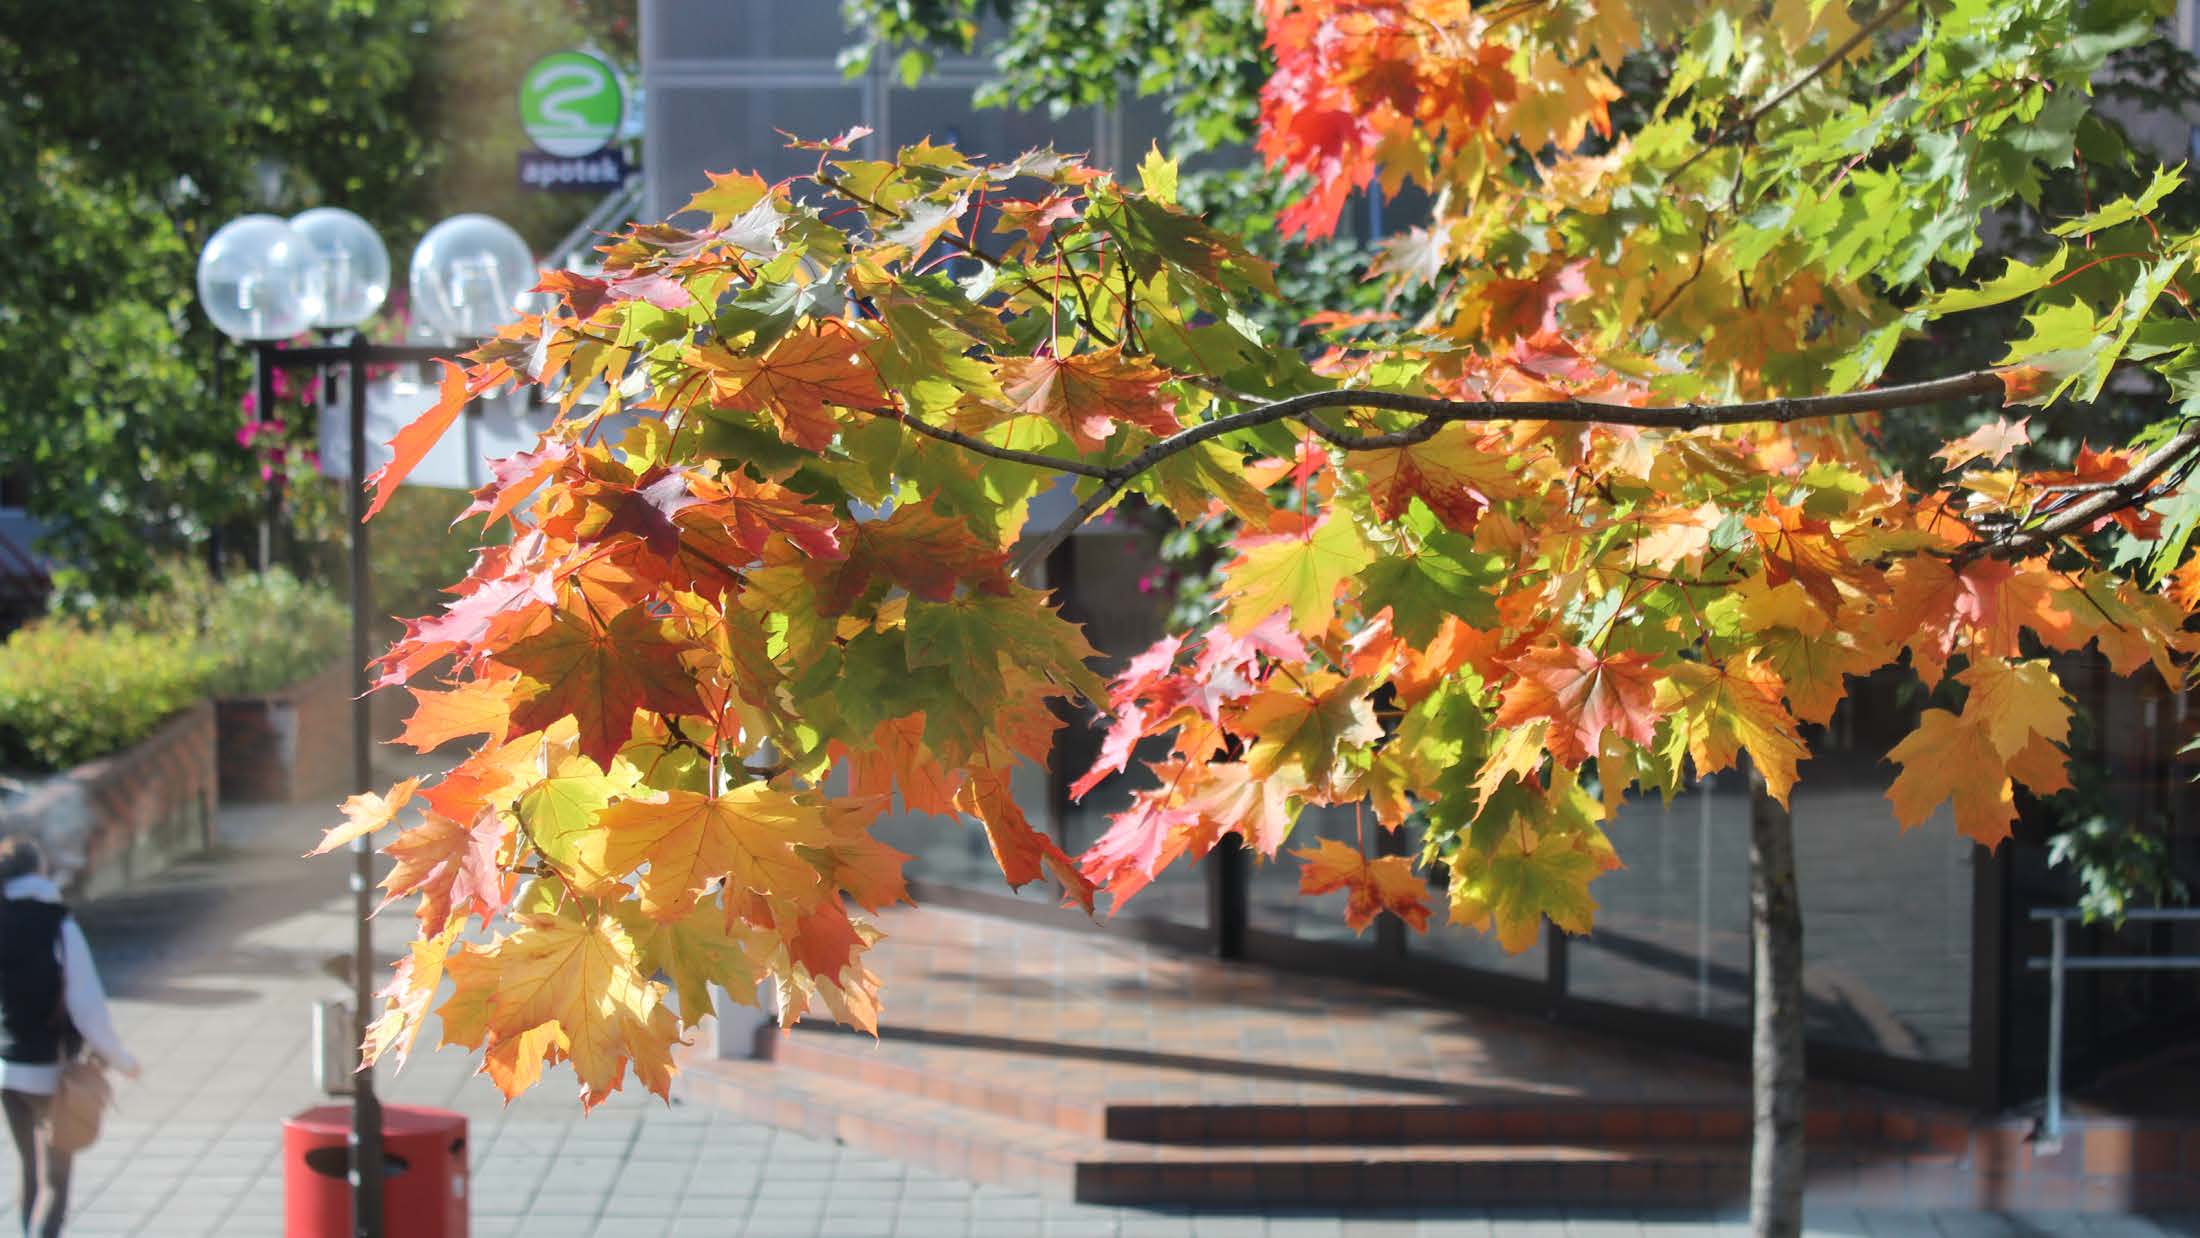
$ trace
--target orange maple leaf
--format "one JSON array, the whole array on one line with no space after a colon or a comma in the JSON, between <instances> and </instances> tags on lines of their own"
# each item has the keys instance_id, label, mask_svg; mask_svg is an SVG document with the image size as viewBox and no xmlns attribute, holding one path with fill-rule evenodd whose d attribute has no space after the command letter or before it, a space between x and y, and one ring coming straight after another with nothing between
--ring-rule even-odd
<instances>
[{"instance_id":1,"label":"orange maple leaf","mask_svg":"<svg viewBox=\"0 0 2200 1238\"><path fill-rule=\"evenodd\" d=\"M1890 751L1887 758L1903 766L1887 793L1898 822L1906 829L1922 824L1942 802L1951 802L1958 831L1990 848L2008 836L2016 814L2011 783L2003 758L1995 750L1985 728L1968 722L1945 710L1930 709L1921 714L1919 728Z\"/></svg>"},{"instance_id":2,"label":"orange maple leaf","mask_svg":"<svg viewBox=\"0 0 2200 1238\"><path fill-rule=\"evenodd\" d=\"M387 443L393 457L367 477L365 483L375 493L365 515L369 519L379 513L406 476L421 462L472 399L512 377L512 371L502 361L466 369L449 360L437 360L444 370L436 402L402 429Z\"/></svg>"},{"instance_id":3,"label":"orange maple leaf","mask_svg":"<svg viewBox=\"0 0 2200 1238\"><path fill-rule=\"evenodd\" d=\"M2052 372L2034 365L2015 365L1995 371L2005 390L2004 406L2032 403L2044 392L2048 390L2055 377Z\"/></svg>"},{"instance_id":4,"label":"orange maple leaf","mask_svg":"<svg viewBox=\"0 0 2200 1238\"><path fill-rule=\"evenodd\" d=\"M503 871L497 861L510 826L504 814L484 810L470 826L433 812L426 815L424 822L400 835L383 849L396 863L380 884L386 892L383 907L408 894L421 895L417 917L426 930L439 931L458 910L470 911L487 923L506 906L516 879Z\"/></svg>"},{"instance_id":5,"label":"orange maple leaf","mask_svg":"<svg viewBox=\"0 0 2200 1238\"><path fill-rule=\"evenodd\" d=\"M1301 894L1317 895L1339 890L1349 891L1345 923L1359 934L1383 911L1392 913L1418 931L1425 931L1432 910L1427 901L1428 887L1405 856L1387 856L1370 860L1354 848L1334 838L1322 838L1316 847L1296 849L1291 853L1303 861L1299 889Z\"/></svg>"},{"instance_id":6,"label":"orange maple leaf","mask_svg":"<svg viewBox=\"0 0 2200 1238\"><path fill-rule=\"evenodd\" d=\"M810 451L823 451L839 429L829 407L878 408L889 403L879 383L877 367L865 356L872 342L835 323L812 322L785 335L762 356L741 356L722 348L691 349L687 360L710 377L714 401L725 407L768 414L776 420L783 440Z\"/></svg>"},{"instance_id":7,"label":"orange maple leaf","mask_svg":"<svg viewBox=\"0 0 2200 1238\"><path fill-rule=\"evenodd\" d=\"M1535 649L1505 664L1519 678L1505 692L1494 723L1501 728L1515 727L1541 717L1552 721L1548 741L1553 757L1570 768L1597 753L1606 731L1643 746L1651 745L1659 714L1654 704L1658 676L1645 655L1632 651L1608 654L1560 643Z\"/></svg>"},{"instance_id":8,"label":"orange maple leaf","mask_svg":"<svg viewBox=\"0 0 2200 1238\"><path fill-rule=\"evenodd\" d=\"M1038 416L1065 430L1082 451L1098 451L1122 422L1134 425L1162 438L1181 430L1172 401L1159 389L1171 376L1148 361L1124 358L1117 347L1068 357L1042 356L1004 358L997 364L1002 388L1013 413Z\"/></svg>"},{"instance_id":9,"label":"orange maple leaf","mask_svg":"<svg viewBox=\"0 0 2200 1238\"><path fill-rule=\"evenodd\" d=\"M449 691L438 692L406 687L417 704L396 741L410 745L418 752L429 753L454 739L485 734L491 744L501 743L508 729L514 680L472 679Z\"/></svg>"},{"instance_id":10,"label":"orange maple leaf","mask_svg":"<svg viewBox=\"0 0 2200 1238\"><path fill-rule=\"evenodd\" d=\"M570 715L578 721L580 751L605 768L632 734L634 710L644 707L675 714L696 712L700 704L693 677L680 660L689 647L669 634L665 625L643 608L629 608L616 613L607 625L571 611L557 611L549 628L518 642L497 655L500 661L524 674L532 690L514 700L509 723L519 732L540 730Z\"/></svg>"},{"instance_id":11,"label":"orange maple leaf","mask_svg":"<svg viewBox=\"0 0 2200 1238\"><path fill-rule=\"evenodd\" d=\"M355 839L375 832L389 824L410 799L423 780L416 776L407 778L394 785L386 795L364 792L349 796L340 807L347 820L345 824L330 828L309 855L324 854Z\"/></svg>"},{"instance_id":12,"label":"orange maple leaf","mask_svg":"<svg viewBox=\"0 0 2200 1238\"><path fill-rule=\"evenodd\" d=\"M1035 830L1014 798L1007 769L979 768L970 770L955 797L956 808L978 820L984 826L997 863L1012 889L1039 878L1043 872L1051 873L1062 887L1066 899L1089 913L1093 907L1094 885L1053 839Z\"/></svg>"}]
</instances>

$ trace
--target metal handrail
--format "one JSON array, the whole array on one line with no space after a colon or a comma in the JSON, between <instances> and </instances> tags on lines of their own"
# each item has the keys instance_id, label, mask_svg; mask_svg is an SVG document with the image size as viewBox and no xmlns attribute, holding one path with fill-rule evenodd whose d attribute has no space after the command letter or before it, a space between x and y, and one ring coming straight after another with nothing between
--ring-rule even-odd
<instances>
[{"instance_id":1,"label":"metal handrail","mask_svg":"<svg viewBox=\"0 0 2200 1238\"><path fill-rule=\"evenodd\" d=\"M2068 924L2085 918L2085 911L2075 908L2034 908L2027 918L2051 923L2051 947L2048 959L2026 958L2027 970L2050 972L2049 1037L2045 1113L2035 1141L2045 1150L2058 1148L2062 1131L2062 1066L2064 1038L2065 976L2070 971L2167 970L2200 969L2200 955L2103 955L2071 959L2068 955ZM2200 908L2153 908L2126 910L2121 921L2200 922Z\"/></svg>"}]
</instances>

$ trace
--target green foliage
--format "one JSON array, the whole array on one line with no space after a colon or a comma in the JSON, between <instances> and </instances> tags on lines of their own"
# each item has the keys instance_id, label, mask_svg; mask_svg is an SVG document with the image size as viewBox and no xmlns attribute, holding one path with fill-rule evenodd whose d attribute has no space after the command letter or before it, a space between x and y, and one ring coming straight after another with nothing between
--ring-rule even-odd
<instances>
[{"instance_id":1,"label":"green foliage","mask_svg":"<svg viewBox=\"0 0 2200 1238\"><path fill-rule=\"evenodd\" d=\"M218 581L195 561L180 560L162 564L163 589L111 607L104 616L115 625L150 634L176 634L196 641L206 657L204 690L219 697L269 694L327 668L348 647L349 611L328 588L305 583L280 567L264 573L237 573Z\"/></svg>"},{"instance_id":2,"label":"green foliage","mask_svg":"<svg viewBox=\"0 0 2200 1238\"><path fill-rule=\"evenodd\" d=\"M267 501L255 454L237 444L238 399L250 382L246 354L218 339L194 304L193 268L198 251L219 223L252 210L288 213L322 203L352 208L379 227L400 271L409 248L434 219L464 209L498 214L545 247L592 205L582 197L523 192L513 181L510 162L520 142L510 94L525 63L544 50L587 42L600 29L616 58L631 47L633 0L579 0L553 7L530 0L208 0L151 6L131 0L88 0L68 5L16 6L0 29L0 165L17 171L0 201L0 240L14 264L0 331L0 468L30 480L30 507L46 524L63 591L79 596L128 594L157 586L160 555L193 550L216 528L254 521ZM293 412L290 432L303 442L312 427Z\"/></svg>"},{"instance_id":3,"label":"green foliage","mask_svg":"<svg viewBox=\"0 0 2200 1238\"><path fill-rule=\"evenodd\" d=\"M992 19L1001 28L983 48L993 59L997 76L976 91L979 104L1049 110L1059 116L1074 108L1117 103L1124 94L1164 99L1171 115L1171 153L1186 155L1246 143L1251 136L1268 67L1262 55L1257 0L1048 0L1042 4L1011 0L843 0L848 28L870 32L870 41L843 52L843 65L855 72L890 54L903 80L912 83L926 75L939 51L967 53L977 49L981 23Z\"/></svg>"},{"instance_id":4,"label":"green foliage","mask_svg":"<svg viewBox=\"0 0 2200 1238\"><path fill-rule=\"evenodd\" d=\"M2120 926L2129 907L2186 902L2188 889L2175 874L2173 859L2161 837L2137 827L2094 815L2049 840L2049 863L2072 870L2083 887L2078 902L2086 923L2105 920Z\"/></svg>"},{"instance_id":5,"label":"green foliage","mask_svg":"<svg viewBox=\"0 0 2200 1238\"><path fill-rule=\"evenodd\" d=\"M29 774L56 771L116 752L146 737L166 718L198 697L208 672L209 656L189 634L121 626L98 628L67 621L48 621L17 631L0 648L0 767Z\"/></svg>"}]
</instances>

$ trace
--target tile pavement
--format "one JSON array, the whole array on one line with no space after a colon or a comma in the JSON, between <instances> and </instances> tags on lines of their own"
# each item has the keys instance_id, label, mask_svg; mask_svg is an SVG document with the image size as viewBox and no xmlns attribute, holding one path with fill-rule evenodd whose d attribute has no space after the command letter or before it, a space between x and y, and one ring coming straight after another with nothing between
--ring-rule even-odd
<instances>
[{"instance_id":1,"label":"tile pavement","mask_svg":"<svg viewBox=\"0 0 2200 1238\"><path fill-rule=\"evenodd\" d=\"M1368 1214L1228 1213L1071 1205L1000 1187L974 1186L834 1144L772 1130L705 1107L624 1095L585 1117L556 1079L506 1107L458 1051L422 1052L383 1088L390 1100L458 1109L470 1118L474 1235L777 1238L1226 1238L1672 1238L1743 1233L1733 1219L1664 1213L1473 1210ZM298 860L319 824L311 809L225 809L218 850L142 887L80 909L108 979L124 1034L147 1065L143 1081L125 1085L105 1138L79 1161L70 1235L255 1238L281 1233L280 1119L318 1099L311 1082L309 1006L342 991L327 965L349 942L342 859ZM2050 1238L2141 1238L2200 1233L2200 1219L1819 1211L1809 1232L1822 1235ZM395 915L380 927L378 945L395 953L407 925Z\"/></svg>"}]
</instances>

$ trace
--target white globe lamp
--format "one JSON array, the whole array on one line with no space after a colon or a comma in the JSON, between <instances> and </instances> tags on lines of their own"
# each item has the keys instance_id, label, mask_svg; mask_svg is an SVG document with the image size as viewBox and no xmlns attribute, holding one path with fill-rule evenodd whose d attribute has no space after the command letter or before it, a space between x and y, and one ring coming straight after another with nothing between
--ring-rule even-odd
<instances>
[{"instance_id":1,"label":"white globe lamp","mask_svg":"<svg viewBox=\"0 0 2200 1238\"><path fill-rule=\"evenodd\" d=\"M300 214L290 221L291 228L305 241L317 267L322 294L321 311L312 325L326 329L358 327L380 309L387 296L391 272L388 251L372 227L355 213L336 207L319 207Z\"/></svg>"},{"instance_id":2,"label":"white globe lamp","mask_svg":"<svg viewBox=\"0 0 2200 1238\"><path fill-rule=\"evenodd\" d=\"M525 296L538 280L534 256L523 238L508 225L487 215L471 213L448 218L429 230L413 253L408 284L415 318L446 338L473 339L484 337L518 316Z\"/></svg>"},{"instance_id":3,"label":"white globe lamp","mask_svg":"<svg viewBox=\"0 0 2200 1238\"><path fill-rule=\"evenodd\" d=\"M200 254L196 276L200 300L213 324L229 338L242 341L285 340L313 326L322 313L320 269L307 242L285 221L273 215L252 214L228 222L215 233Z\"/></svg>"}]
</instances>

